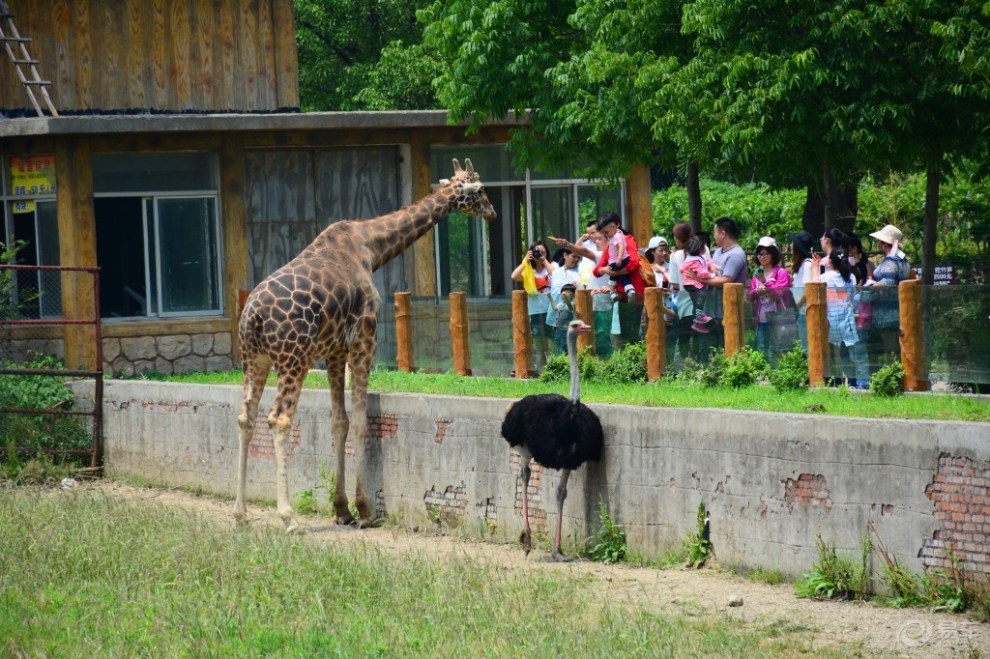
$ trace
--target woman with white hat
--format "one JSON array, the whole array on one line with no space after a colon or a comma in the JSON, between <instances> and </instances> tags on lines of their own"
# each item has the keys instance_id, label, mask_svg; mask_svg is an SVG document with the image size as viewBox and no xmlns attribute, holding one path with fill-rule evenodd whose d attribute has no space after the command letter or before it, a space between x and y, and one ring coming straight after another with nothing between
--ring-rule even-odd
<instances>
[{"instance_id":1,"label":"woman with white hat","mask_svg":"<svg viewBox=\"0 0 990 659\"><path fill-rule=\"evenodd\" d=\"M873 271L873 283L869 292L869 300L872 304L871 335L871 355L877 354L876 349L885 354L893 354L898 360L900 356L899 337L899 313L897 289L898 284L910 277L910 267L906 255L899 247L903 239L903 234L896 226L888 224L878 231L871 233L871 237L877 240L878 249L884 255Z\"/></svg>"}]
</instances>

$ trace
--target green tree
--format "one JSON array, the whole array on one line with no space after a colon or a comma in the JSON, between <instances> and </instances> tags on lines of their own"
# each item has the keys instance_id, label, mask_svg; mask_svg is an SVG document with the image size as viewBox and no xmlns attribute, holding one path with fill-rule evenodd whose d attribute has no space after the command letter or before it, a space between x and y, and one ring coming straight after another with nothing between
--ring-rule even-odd
<instances>
[{"instance_id":1,"label":"green tree","mask_svg":"<svg viewBox=\"0 0 990 659\"><path fill-rule=\"evenodd\" d=\"M422 45L422 26L416 22L416 11L426 4L426 0L294 0L301 104L303 111L342 110L427 109L438 107L431 85L439 66L433 53Z\"/></svg>"}]
</instances>

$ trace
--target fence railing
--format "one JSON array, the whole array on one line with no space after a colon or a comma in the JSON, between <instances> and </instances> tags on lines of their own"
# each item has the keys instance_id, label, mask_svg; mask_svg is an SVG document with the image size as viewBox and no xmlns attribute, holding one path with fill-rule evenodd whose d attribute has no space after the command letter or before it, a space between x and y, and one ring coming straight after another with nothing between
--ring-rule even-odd
<instances>
[{"instance_id":1,"label":"fence railing","mask_svg":"<svg viewBox=\"0 0 990 659\"><path fill-rule=\"evenodd\" d=\"M865 385L863 378L897 359L904 365L906 390L926 390L933 382L950 385L959 390L986 389L990 382L990 286L923 286L919 280L908 280L897 286L853 290L844 298L828 292L822 283L809 284L802 294L807 301L806 312L798 313L792 301L761 328L742 284L724 286L722 329L703 336L664 322L662 290L653 288L646 291L641 336L646 341L648 373L651 381L680 370L691 361L703 361L713 348L732 354L743 346L764 352L770 363L799 344L807 355L812 386L839 380ZM537 371L524 291L514 291L512 296L468 299L464 293L453 293L450 298L420 297L401 292L383 304L376 366L387 368L482 375L532 377ZM828 316L842 305L849 305L854 325L852 332L838 338ZM592 326L602 315L593 313L590 293L577 291L577 315ZM582 334L580 347L595 350L593 337Z\"/></svg>"},{"instance_id":2,"label":"fence railing","mask_svg":"<svg viewBox=\"0 0 990 659\"><path fill-rule=\"evenodd\" d=\"M98 268L52 266L0 265L0 451L16 451L24 454L45 453L52 456L89 456L90 467L98 469L102 462L102 414L103 370ZM75 409L63 383L69 379L94 379L95 398L91 409ZM66 352L92 356L92 365L74 359L67 365ZM89 417L92 429L88 432L79 421L79 417Z\"/></svg>"}]
</instances>

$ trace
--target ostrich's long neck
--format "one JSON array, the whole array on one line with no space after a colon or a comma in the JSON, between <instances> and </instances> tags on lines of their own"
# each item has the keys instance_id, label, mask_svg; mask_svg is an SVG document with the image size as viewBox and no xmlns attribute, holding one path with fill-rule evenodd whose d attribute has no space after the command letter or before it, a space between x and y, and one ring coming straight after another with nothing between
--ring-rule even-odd
<instances>
[{"instance_id":1,"label":"ostrich's long neck","mask_svg":"<svg viewBox=\"0 0 990 659\"><path fill-rule=\"evenodd\" d=\"M361 227L365 235L365 242L373 256L372 270L376 270L413 244L438 222L448 215L453 208L456 197L454 185L447 185L418 201L395 212L362 222Z\"/></svg>"},{"instance_id":2,"label":"ostrich's long neck","mask_svg":"<svg viewBox=\"0 0 990 659\"><path fill-rule=\"evenodd\" d=\"M570 400L575 403L580 401L580 377L577 352L577 333L571 329L567 336L567 347L570 366Z\"/></svg>"}]
</instances>

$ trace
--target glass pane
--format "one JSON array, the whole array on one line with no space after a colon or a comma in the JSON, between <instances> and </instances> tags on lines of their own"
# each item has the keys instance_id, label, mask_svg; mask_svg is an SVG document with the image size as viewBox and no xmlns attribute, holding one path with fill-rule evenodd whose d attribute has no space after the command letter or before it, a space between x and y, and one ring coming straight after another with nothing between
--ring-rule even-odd
<instances>
[{"instance_id":1,"label":"glass pane","mask_svg":"<svg viewBox=\"0 0 990 659\"><path fill-rule=\"evenodd\" d=\"M218 232L215 211L215 198L205 198L157 199L157 230L162 308L162 315L186 312L219 311L218 253L217 242Z\"/></svg>"},{"instance_id":2,"label":"glass pane","mask_svg":"<svg viewBox=\"0 0 990 659\"><path fill-rule=\"evenodd\" d=\"M987 320L990 315L990 286L922 286L923 331L929 381L946 383L956 390L986 392L990 383L990 332L986 331Z\"/></svg>"},{"instance_id":3,"label":"glass pane","mask_svg":"<svg viewBox=\"0 0 990 659\"><path fill-rule=\"evenodd\" d=\"M38 262L42 265L60 265L59 242L56 208L56 202L39 202L36 207L38 234ZM56 272L39 273L40 282L39 286L42 317L58 317L62 315L61 304L61 278Z\"/></svg>"},{"instance_id":4,"label":"glass pane","mask_svg":"<svg viewBox=\"0 0 990 659\"><path fill-rule=\"evenodd\" d=\"M436 226L441 257L440 262L440 295L445 296L452 291L465 291L471 296L488 295L488 271L489 255L486 222L480 218L467 216L455 211L449 215L446 221L440 223Z\"/></svg>"},{"instance_id":5,"label":"glass pane","mask_svg":"<svg viewBox=\"0 0 990 659\"><path fill-rule=\"evenodd\" d=\"M579 215L578 225L582 232L589 222L597 219L604 213L608 211L614 211L622 215L623 206L621 192L621 188L617 187L611 188L600 188L584 185L578 185Z\"/></svg>"},{"instance_id":6,"label":"glass pane","mask_svg":"<svg viewBox=\"0 0 990 659\"><path fill-rule=\"evenodd\" d=\"M533 234L527 244L540 240L546 242L552 255L556 250L556 246L550 242L549 236L562 237L571 240L575 239L581 234L577 230L575 215L573 211L572 186L546 188L534 188L531 193L532 205Z\"/></svg>"},{"instance_id":7,"label":"glass pane","mask_svg":"<svg viewBox=\"0 0 990 659\"><path fill-rule=\"evenodd\" d=\"M101 269L100 280L101 316L106 317L131 317L147 315L147 303L148 299L145 248L144 212L141 199L133 197L119 198L98 198L93 200L96 226L97 262Z\"/></svg>"},{"instance_id":8,"label":"glass pane","mask_svg":"<svg viewBox=\"0 0 990 659\"><path fill-rule=\"evenodd\" d=\"M214 154L207 152L182 152L175 153L99 154L93 155L93 185L95 193L118 192L137 192L218 190L218 177Z\"/></svg>"}]
</instances>

